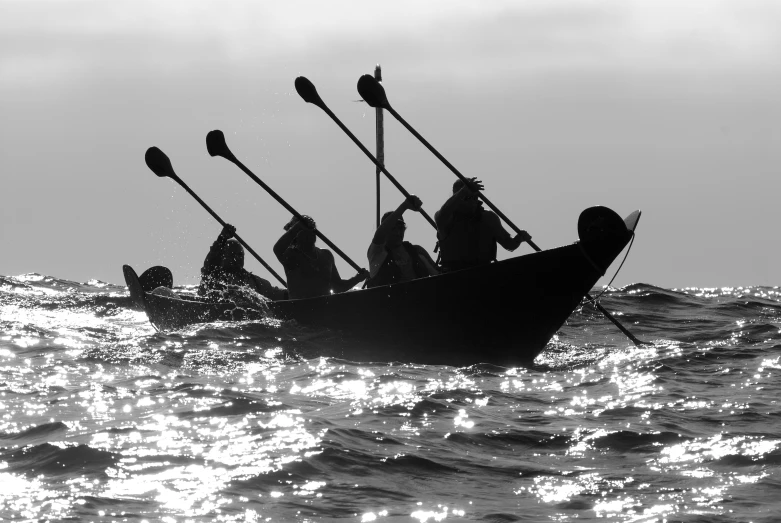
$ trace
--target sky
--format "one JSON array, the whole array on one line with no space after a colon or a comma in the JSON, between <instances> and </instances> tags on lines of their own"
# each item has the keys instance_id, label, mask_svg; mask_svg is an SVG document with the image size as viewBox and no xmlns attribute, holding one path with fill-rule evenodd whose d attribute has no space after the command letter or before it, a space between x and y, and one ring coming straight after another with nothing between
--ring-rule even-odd
<instances>
[{"instance_id":1,"label":"sky","mask_svg":"<svg viewBox=\"0 0 781 523\"><path fill-rule=\"evenodd\" d=\"M166 265L173 270L175 284L197 284L203 258L222 227L172 180L155 176L144 164L145 149L156 145L168 155L179 177L280 274L284 273L271 250L290 214L231 162L207 155L205 135L220 128L235 156L299 212L314 216L322 233L362 267L375 226L375 167L323 111L303 101L293 88L296 76L309 77L330 109L370 150L375 151L375 112L357 95L356 80L381 65L385 90L394 109L465 175L483 179L486 196L543 249L577 241L577 217L587 206L606 205L624 217L637 208L643 211L633 248L613 285L646 283L668 288L781 285L781 245L778 239L781 148L781 4L775 0L572 0L292 1L0 0L0 275L38 273L81 282L95 279L121 284L123 263L142 271L151 265ZM419 196L432 217L448 196L455 176L388 113L385 117L385 166L408 191ZM407 214L407 239L433 251L435 232L421 216ZM382 211L392 210L403 200L400 193L384 179L381 184ZM246 268L273 281L273 277L248 254ZM499 259L533 252L527 244ZM355 272L341 260L338 265L343 278ZM619 266L617 261L599 283L606 284Z\"/></svg>"}]
</instances>

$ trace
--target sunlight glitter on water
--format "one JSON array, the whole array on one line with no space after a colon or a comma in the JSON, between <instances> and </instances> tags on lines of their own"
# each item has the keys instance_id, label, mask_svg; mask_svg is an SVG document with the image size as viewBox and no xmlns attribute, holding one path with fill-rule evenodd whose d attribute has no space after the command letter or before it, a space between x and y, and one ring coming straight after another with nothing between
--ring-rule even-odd
<instances>
[{"instance_id":1,"label":"sunlight glitter on water","mask_svg":"<svg viewBox=\"0 0 781 523\"><path fill-rule=\"evenodd\" d=\"M688 462L698 463L703 461L716 460L729 456L746 456L755 461L779 448L780 440L765 440L744 436L728 438L721 434L705 440L697 440L683 443L664 448L661 452L662 457L655 461L661 465L667 465Z\"/></svg>"},{"instance_id":2,"label":"sunlight glitter on water","mask_svg":"<svg viewBox=\"0 0 781 523\"><path fill-rule=\"evenodd\" d=\"M741 511L740 521L774 521L751 514L773 505L781 443L774 429L777 418L778 333L781 304L749 302L762 292L748 289L714 290L715 298L684 296L645 287L625 300L626 316L640 316L641 329L651 321L665 324L654 331L655 345L636 348L620 338L604 346L589 345L596 318L575 317L579 336L561 335L574 345L560 348L560 363L576 350L588 355L569 366L508 369L477 366L462 369L410 364L366 365L325 358L306 360L279 356L297 343L255 324L217 324L171 333L157 333L139 313L87 298L78 303L59 290L62 302L38 293L37 303L9 291L5 296L19 310L31 310L32 326L14 321L1 333L0 363L4 364L1 429L5 434L0 489L15 481L0 497L0 517L16 516L12 504L29 520L104 520L193 521L315 520L325 518L372 521L509 520L520 514L532 521L615 521L645 523L697 518L732 521L730 510ZM666 314L669 302L691 309L680 322ZM61 478L58 464L42 470L50 458L65 461L68 472ZM646 317L636 312L645 299L663 304L646 306ZM330 333L315 335L315 344L331 343ZM710 313L724 315L717 325L705 317ZM728 308L729 296L745 296ZM671 334L691 341L666 341Z\"/></svg>"},{"instance_id":3,"label":"sunlight glitter on water","mask_svg":"<svg viewBox=\"0 0 781 523\"><path fill-rule=\"evenodd\" d=\"M34 498L39 496L46 490L40 480L28 480L20 477L14 474L4 473L0 473L0 489L3 493L2 501L0 503L9 509L14 511L24 518L33 518L38 512L31 511ZM6 468L8 464L4 464L2 468Z\"/></svg>"},{"instance_id":4,"label":"sunlight glitter on water","mask_svg":"<svg viewBox=\"0 0 781 523\"><path fill-rule=\"evenodd\" d=\"M58 332L80 337L79 333L73 329L87 327L94 328L106 326L106 322L87 311L82 312L72 311L50 311L42 309L25 309L10 307L0 307L0 313L4 321L26 325L35 325Z\"/></svg>"},{"instance_id":5,"label":"sunlight glitter on water","mask_svg":"<svg viewBox=\"0 0 781 523\"><path fill-rule=\"evenodd\" d=\"M204 516L229 503L220 493L234 481L256 477L281 468L284 464L297 459L306 451L317 449L322 435L311 434L304 426L304 420L293 412L273 414L267 422L246 417L239 421L231 423L224 418L198 418L183 420L176 416L154 415L152 421L138 426L138 431L93 439L92 446L122 452L125 457L117 467L110 470L111 479L102 495L109 497L139 497L155 491L155 500L170 510L193 516ZM314 481L297 487L297 495L311 495L323 485ZM267 437L251 434L253 425L263 430ZM204 464L177 464L179 461L203 460Z\"/></svg>"},{"instance_id":6,"label":"sunlight glitter on water","mask_svg":"<svg viewBox=\"0 0 781 523\"><path fill-rule=\"evenodd\" d=\"M441 510L437 512L433 511L427 511L421 510L415 511L410 514L411 517L420 521L420 523L425 523L431 520L438 522L446 519L449 511L448 507L441 507Z\"/></svg>"}]
</instances>

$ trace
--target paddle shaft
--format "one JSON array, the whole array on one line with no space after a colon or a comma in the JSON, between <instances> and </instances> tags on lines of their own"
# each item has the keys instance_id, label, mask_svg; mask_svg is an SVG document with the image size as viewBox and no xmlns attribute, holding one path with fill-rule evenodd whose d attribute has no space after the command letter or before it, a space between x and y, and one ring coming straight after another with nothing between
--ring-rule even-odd
<instances>
[{"instance_id":1,"label":"paddle shaft","mask_svg":"<svg viewBox=\"0 0 781 523\"><path fill-rule=\"evenodd\" d=\"M195 193L177 176L168 175L173 179L193 197L197 201L201 204L206 211L208 211L223 227L227 224ZM254 256L282 285L287 287L285 280L280 276L238 235L234 233L234 236L240 244Z\"/></svg>"},{"instance_id":2,"label":"paddle shaft","mask_svg":"<svg viewBox=\"0 0 781 523\"><path fill-rule=\"evenodd\" d=\"M323 104L316 104L327 113L331 118L354 142L364 153L388 179L406 198L410 198L410 193L388 172L379 160L375 157L371 153L335 115L323 102ZM436 224L432 218L421 208L418 212L429 222L432 227L437 228Z\"/></svg>"},{"instance_id":3,"label":"paddle shaft","mask_svg":"<svg viewBox=\"0 0 781 523\"><path fill-rule=\"evenodd\" d=\"M235 156L231 155L228 159L235 164L263 188L286 209L297 218L305 223L301 214L299 213L267 185L238 160ZM325 243L336 252L353 268L359 273L362 269L323 234L319 230L315 229L315 234Z\"/></svg>"},{"instance_id":4,"label":"paddle shaft","mask_svg":"<svg viewBox=\"0 0 781 523\"><path fill-rule=\"evenodd\" d=\"M390 112L396 119L422 143L460 179L466 183L468 180L445 158L428 142L413 128L387 103L384 108ZM512 222L487 198L483 192L478 192L479 197L501 218L517 233L523 232ZM541 250L536 246L533 241L528 240L529 245L533 247L537 252Z\"/></svg>"},{"instance_id":5,"label":"paddle shaft","mask_svg":"<svg viewBox=\"0 0 781 523\"><path fill-rule=\"evenodd\" d=\"M608 319L623 333L635 344L635 346L647 345L648 343L642 341L638 339L633 335L625 328L613 317L611 313L604 309L600 303L596 302L594 298L590 294L586 294L587 297L592 305L593 305Z\"/></svg>"},{"instance_id":6,"label":"paddle shaft","mask_svg":"<svg viewBox=\"0 0 781 523\"><path fill-rule=\"evenodd\" d=\"M388 104L383 107L388 111L441 161L460 179L466 183L467 179L430 144L413 128ZM640 341L625 328L605 309L587 293L587 297L594 306L637 346L639 346L645 343ZM518 234L522 231L512 222L487 198L483 192L478 192L479 197L501 218ZM539 252L542 250L531 240L526 241L535 251Z\"/></svg>"}]
</instances>

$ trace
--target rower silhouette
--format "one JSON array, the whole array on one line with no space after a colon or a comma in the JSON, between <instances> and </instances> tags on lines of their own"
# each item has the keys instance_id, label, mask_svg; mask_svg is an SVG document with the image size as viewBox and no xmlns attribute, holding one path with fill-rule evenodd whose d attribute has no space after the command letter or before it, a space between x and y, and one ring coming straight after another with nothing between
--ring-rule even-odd
<instances>
[{"instance_id":1,"label":"rower silhouette","mask_svg":"<svg viewBox=\"0 0 781 523\"><path fill-rule=\"evenodd\" d=\"M216 300L226 299L224 293L234 287L246 287L262 295L271 300L287 299L287 291L274 286L268 281L244 269L244 249L237 239L233 238L237 228L227 223L211 247L205 259L201 272L201 280L197 295Z\"/></svg>"},{"instance_id":2,"label":"rower silhouette","mask_svg":"<svg viewBox=\"0 0 781 523\"><path fill-rule=\"evenodd\" d=\"M355 276L346 280L342 279L335 264L333 255L330 250L316 247L316 223L310 216L302 216L303 221L295 217L284 226L285 232L274 245L274 253L285 269L290 299L308 298L347 291L368 277L369 272L363 269Z\"/></svg>"},{"instance_id":3,"label":"rower silhouette","mask_svg":"<svg viewBox=\"0 0 781 523\"><path fill-rule=\"evenodd\" d=\"M370 277L367 283L367 287L372 287L408 281L438 274L436 264L425 249L418 245L414 245L404 240L406 225L403 219L403 213L407 210L420 211L422 204L421 199L414 195L410 195L395 211L389 211L384 214L371 242L367 254L370 267Z\"/></svg>"},{"instance_id":4,"label":"rower silhouette","mask_svg":"<svg viewBox=\"0 0 781 523\"><path fill-rule=\"evenodd\" d=\"M483 183L476 178L471 178L465 183L460 179L453 184L453 193L434 217L437 225L440 254L440 268L442 272L449 272L491 263L497 259L497 244L509 251L514 251L522 242L531 240L531 236L523 230L514 237L503 227L499 218L494 212L485 210L479 196L479 192L484 189Z\"/></svg>"}]
</instances>

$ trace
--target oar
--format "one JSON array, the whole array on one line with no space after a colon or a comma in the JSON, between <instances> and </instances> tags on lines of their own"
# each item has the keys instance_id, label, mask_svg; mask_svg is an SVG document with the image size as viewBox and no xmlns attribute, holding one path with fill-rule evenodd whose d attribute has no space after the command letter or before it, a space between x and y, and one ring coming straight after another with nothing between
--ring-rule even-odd
<instances>
[{"instance_id":1,"label":"oar","mask_svg":"<svg viewBox=\"0 0 781 523\"><path fill-rule=\"evenodd\" d=\"M388 101L383 87L377 80L369 75L362 75L358 82L358 91L364 101L372 107L386 109L405 127L459 178L466 183L467 179L434 148L391 107ZM479 192L479 197L501 218L517 233L521 233L521 230L513 223L481 192ZM529 245L533 247L536 251L541 251L532 240L528 240Z\"/></svg>"},{"instance_id":2,"label":"oar","mask_svg":"<svg viewBox=\"0 0 781 523\"><path fill-rule=\"evenodd\" d=\"M346 127L325 104L317 92L315 87L311 81L304 77L298 77L295 81L295 89L303 100L320 108L330 116L338 126L342 129L389 180L406 198L410 198L410 193L399 183L371 153ZM436 225L433 219L421 208L420 213L436 230Z\"/></svg>"},{"instance_id":3,"label":"oar","mask_svg":"<svg viewBox=\"0 0 781 523\"><path fill-rule=\"evenodd\" d=\"M303 220L303 216L292 207L267 185L239 161L227 146L223 132L219 130L213 130L208 133L206 138L207 150L212 157L216 156L220 156L228 160L236 165L262 187L275 199L292 214L300 220ZM320 238L358 272L363 270L316 228L314 233Z\"/></svg>"},{"instance_id":4,"label":"oar","mask_svg":"<svg viewBox=\"0 0 781 523\"><path fill-rule=\"evenodd\" d=\"M166 177L170 178L176 182L183 188L195 199L224 227L226 223L178 177L174 171L169 158L158 147L150 147L146 152L145 157L146 165L159 177ZM243 246L247 250L284 286L287 287L285 280L278 275L245 241L236 234L233 235Z\"/></svg>"},{"instance_id":5,"label":"oar","mask_svg":"<svg viewBox=\"0 0 781 523\"><path fill-rule=\"evenodd\" d=\"M392 108L388 101L384 88L373 76L367 74L360 77L357 85L358 91L363 100L372 107L385 109L389 112L422 143L460 179L466 183L467 179L412 127ZM608 319L637 346L648 343L639 340L627 330L605 309L588 294L587 295L591 303ZM483 192L479 191L477 195L501 218L517 233L522 233L520 229L511 221L487 198ZM526 241L536 251L540 253L541 249L531 240Z\"/></svg>"}]
</instances>

